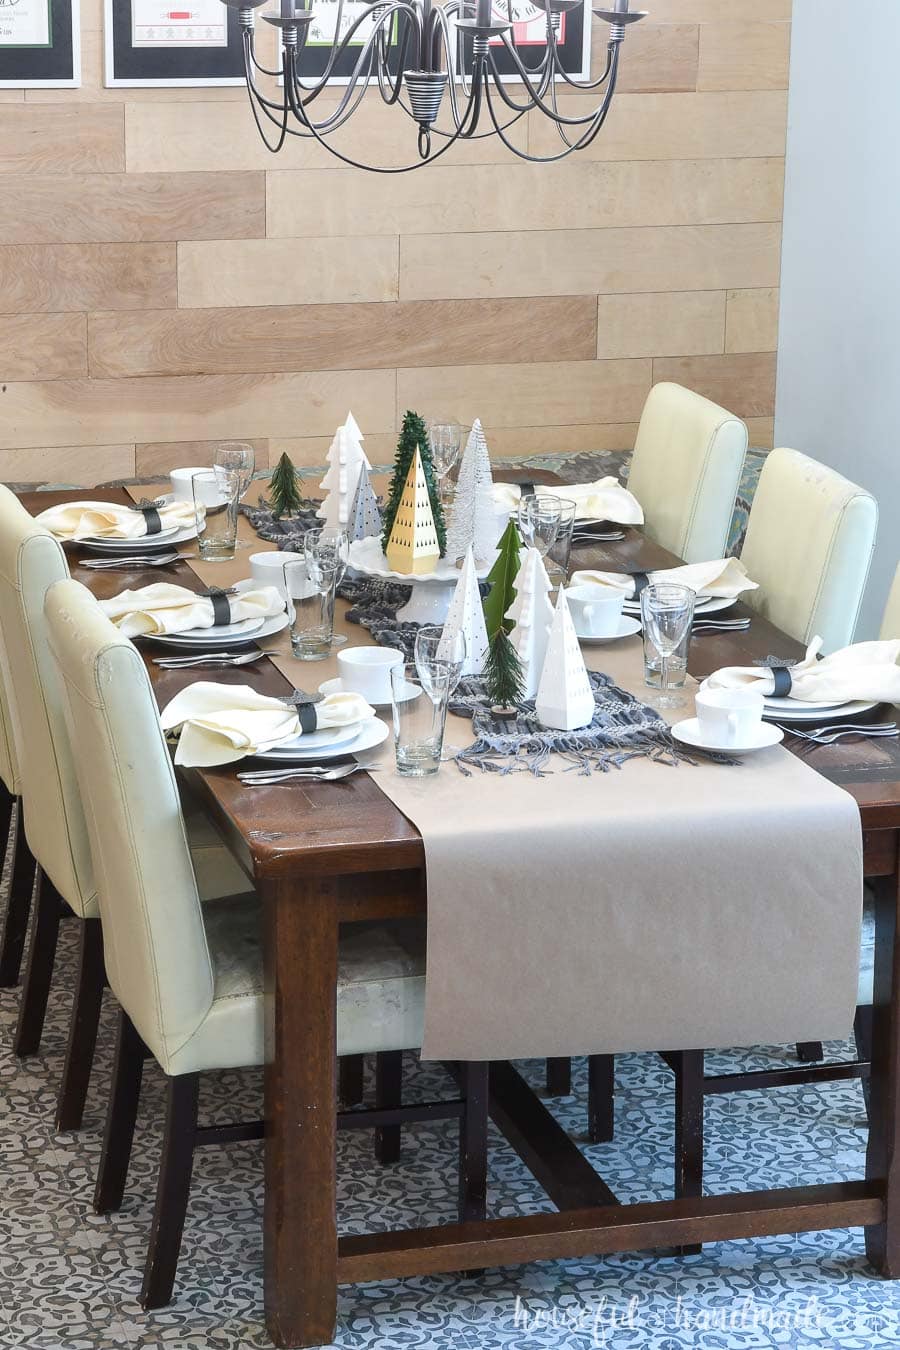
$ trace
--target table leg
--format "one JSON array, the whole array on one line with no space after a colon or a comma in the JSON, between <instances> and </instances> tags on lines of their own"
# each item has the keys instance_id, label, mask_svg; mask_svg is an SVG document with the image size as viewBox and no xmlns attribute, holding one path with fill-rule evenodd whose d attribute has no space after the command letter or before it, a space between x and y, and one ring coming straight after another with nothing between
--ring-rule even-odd
<instances>
[{"instance_id":1,"label":"table leg","mask_svg":"<svg viewBox=\"0 0 900 1350\"><path fill-rule=\"evenodd\" d=\"M257 881L262 901L266 990L266 1038L265 1103L266 1127L264 1244L266 1323L274 1343L281 1347L307 1347L331 1342L335 1323L337 1294L336 1167L336 1072L337 888L334 880L297 877Z\"/></svg>"},{"instance_id":2,"label":"table leg","mask_svg":"<svg viewBox=\"0 0 900 1350\"><path fill-rule=\"evenodd\" d=\"M900 902L900 888L896 874L872 881L875 892L875 948L872 1032L872 1068L870 1086L870 1118L866 1173L867 1179L884 1181L884 1221L866 1229L866 1250L870 1261L881 1274L889 1278L900 1278L900 945L898 941L897 909Z\"/></svg>"}]
</instances>

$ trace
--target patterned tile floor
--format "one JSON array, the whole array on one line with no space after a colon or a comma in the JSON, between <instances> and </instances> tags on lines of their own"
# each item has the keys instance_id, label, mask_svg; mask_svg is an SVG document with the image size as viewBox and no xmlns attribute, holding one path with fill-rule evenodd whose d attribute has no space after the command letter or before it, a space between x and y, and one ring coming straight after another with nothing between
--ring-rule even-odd
<instances>
[{"instance_id":1,"label":"patterned tile floor","mask_svg":"<svg viewBox=\"0 0 900 1350\"><path fill-rule=\"evenodd\" d=\"M109 1219L92 1215L90 1203L111 1054L112 1008L107 1006L84 1131L60 1137L52 1129L55 1094L64 1046L75 942L74 921L67 924L41 1056L18 1063L9 1052L17 1002L15 991L0 991L0 1346L37 1350L130 1350L135 1347L181 1350L250 1350L267 1345L261 1306L261 1146L243 1145L198 1154L175 1301L168 1310L145 1317L136 1302L152 1204L162 1086L159 1072L148 1071L132 1171L123 1210ZM877 1279L866 1266L859 1230L713 1245L686 1260L646 1254L505 1268L471 1279L440 1277L341 1289L336 1346L375 1350L528 1350L545 1347L674 1350L695 1346L723 1348L896 1346L900 1337L900 1286ZM855 1083L713 1099L706 1110L708 1188L735 1189L860 1176L866 1135L861 1094ZM379 1169L362 1134L343 1135L340 1145L340 1221L343 1232L449 1220L453 1213L455 1132L449 1125L407 1130L400 1165ZM670 1194L672 1118L670 1076L653 1056L632 1056L618 1063L615 1143L588 1149L625 1202ZM536 1184L499 1137L492 1138L490 1208L496 1216L549 1208ZM228 1072L208 1081L202 1107L207 1119L258 1113L259 1075ZM575 1094L553 1108L576 1138L584 1130L584 1068L579 1069ZM440 1070L409 1064L409 1099L449 1088ZM742 1055L743 1062L761 1067L778 1061L778 1047ZM537 1079L539 1064L523 1067Z\"/></svg>"}]
</instances>

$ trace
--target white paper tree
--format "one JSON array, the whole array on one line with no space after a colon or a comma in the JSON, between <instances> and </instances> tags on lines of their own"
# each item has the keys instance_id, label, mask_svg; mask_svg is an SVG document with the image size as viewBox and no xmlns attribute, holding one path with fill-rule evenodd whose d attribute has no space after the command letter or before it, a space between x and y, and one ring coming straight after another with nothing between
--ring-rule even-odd
<instances>
[{"instance_id":1,"label":"white paper tree","mask_svg":"<svg viewBox=\"0 0 900 1350\"><path fill-rule=\"evenodd\" d=\"M351 507L348 525L349 539L354 541L382 534L382 517L378 507L376 495L371 485L368 468L362 464L359 474L355 496Z\"/></svg>"},{"instance_id":2,"label":"white paper tree","mask_svg":"<svg viewBox=\"0 0 900 1350\"><path fill-rule=\"evenodd\" d=\"M515 579L516 597L505 616L513 622L514 626L509 636L521 664L523 675L523 697L531 699L536 695L547 652L550 629L554 619L554 609L549 597L552 586L539 551L529 547Z\"/></svg>"},{"instance_id":3,"label":"white paper tree","mask_svg":"<svg viewBox=\"0 0 900 1350\"><path fill-rule=\"evenodd\" d=\"M571 617L564 587L560 586L547 649L536 698L536 712L539 720L545 727L562 730L573 730L588 725L593 718L595 703L583 657Z\"/></svg>"},{"instance_id":4,"label":"white paper tree","mask_svg":"<svg viewBox=\"0 0 900 1350\"><path fill-rule=\"evenodd\" d=\"M361 469L371 467L363 449L362 435L351 411L344 424L337 429L326 457L329 467L319 487L327 494L317 514L327 525L337 527L348 527Z\"/></svg>"},{"instance_id":5,"label":"white paper tree","mask_svg":"<svg viewBox=\"0 0 900 1350\"><path fill-rule=\"evenodd\" d=\"M476 563L482 563L490 558L496 545L499 533L497 513L492 494L493 483L488 449L480 421L476 419L471 429L460 465L455 496L449 515L445 556L452 562L464 556L469 546L474 545Z\"/></svg>"},{"instance_id":6,"label":"white paper tree","mask_svg":"<svg viewBox=\"0 0 900 1350\"><path fill-rule=\"evenodd\" d=\"M462 632L466 645L466 654L462 672L464 676L481 674L489 645L472 546L469 546L444 625L441 643L437 649L440 657L446 641L448 654L451 650L449 643L450 635L456 632Z\"/></svg>"},{"instance_id":7,"label":"white paper tree","mask_svg":"<svg viewBox=\"0 0 900 1350\"><path fill-rule=\"evenodd\" d=\"M388 564L394 571L406 575L426 575L434 570L440 556L440 552L427 482L424 475L420 452L417 448L410 466L392 529L386 553Z\"/></svg>"}]
</instances>

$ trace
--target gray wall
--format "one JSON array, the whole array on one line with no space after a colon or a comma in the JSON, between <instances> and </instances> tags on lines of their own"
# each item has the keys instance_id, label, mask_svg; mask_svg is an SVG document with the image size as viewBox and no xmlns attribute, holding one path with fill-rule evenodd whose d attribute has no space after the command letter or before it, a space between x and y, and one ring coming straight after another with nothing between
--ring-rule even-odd
<instances>
[{"instance_id":1,"label":"gray wall","mask_svg":"<svg viewBox=\"0 0 900 1350\"><path fill-rule=\"evenodd\" d=\"M775 443L804 450L874 492L880 507L879 538L858 632L859 638L874 636L900 551L900 93L900 1L870 0L861 11L849 10L844 0L794 0Z\"/></svg>"}]
</instances>

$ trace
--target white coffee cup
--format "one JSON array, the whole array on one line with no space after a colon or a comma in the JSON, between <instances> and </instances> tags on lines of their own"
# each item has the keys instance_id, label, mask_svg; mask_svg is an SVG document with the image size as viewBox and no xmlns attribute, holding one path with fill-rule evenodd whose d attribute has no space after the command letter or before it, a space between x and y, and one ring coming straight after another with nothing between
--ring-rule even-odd
<instances>
[{"instance_id":1,"label":"white coffee cup","mask_svg":"<svg viewBox=\"0 0 900 1350\"><path fill-rule=\"evenodd\" d=\"M702 737L712 745L740 747L752 741L754 734L760 727L764 706L763 695L749 689L723 690L701 687L695 698L697 718Z\"/></svg>"},{"instance_id":2,"label":"white coffee cup","mask_svg":"<svg viewBox=\"0 0 900 1350\"><path fill-rule=\"evenodd\" d=\"M583 635L599 637L613 635L618 631L623 611L624 593L594 584L584 584L567 590L566 595L576 628Z\"/></svg>"},{"instance_id":3,"label":"white coffee cup","mask_svg":"<svg viewBox=\"0 0 900 1350\"><path fill-rule=\"evenodd\" d=\"M396 648L374 647L346 647L338 653L337 660L343 690L360 694L371 703L388 703L391 699L391 668L405 661L403 653Z\"/></svg>"},{"instance_id":4,"label":"white coffee cup","mask_svg":"<svg viewBox=\"0 0 900 1350\"><path fill-rule=\"evenodd\" d=\"M177 501L193 502L193 477L199 473L210 473L209 467L199 467L179 468L171 471L169 475L173 497ZM204 505L214 507L221 504L221 497L212 481L204 489Z\"/></svg>"},{"instance_id":5,"label":"white coffee cup","mask_svg":"<svg viewBox=\"0 0 900 1350\"><path fill-rule=\"evenodd\" d=\"M251 578L260 585L274 586L282 596L286 598L286 589L284 571L285 564L302 560L302 554L291 551L268 550L250 555L249 560Z\"/></svg>"}]
</instances>

